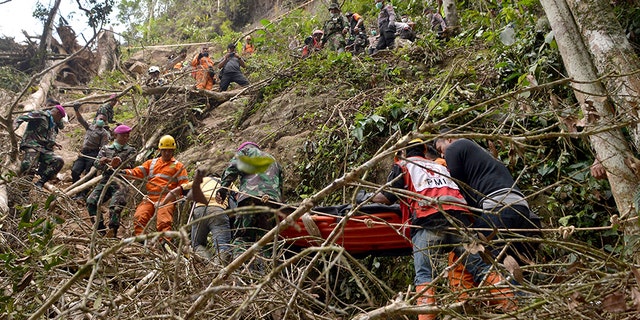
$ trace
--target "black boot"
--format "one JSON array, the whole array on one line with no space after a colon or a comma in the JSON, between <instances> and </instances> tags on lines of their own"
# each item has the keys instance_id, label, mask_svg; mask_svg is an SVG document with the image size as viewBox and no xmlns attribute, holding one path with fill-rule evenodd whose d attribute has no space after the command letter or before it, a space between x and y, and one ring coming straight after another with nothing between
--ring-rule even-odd
<instances>
[{"instance_id":1,"label":"black boot","mask_svg":"<svg viewBox=\"0 0 640 320\"><path fill-rule=\"evenodd\" d=\"M106 235L106 237L111 238L117 238L118 228L119 227L111 227L108 231Z\"/></svg>"}]
</instances>

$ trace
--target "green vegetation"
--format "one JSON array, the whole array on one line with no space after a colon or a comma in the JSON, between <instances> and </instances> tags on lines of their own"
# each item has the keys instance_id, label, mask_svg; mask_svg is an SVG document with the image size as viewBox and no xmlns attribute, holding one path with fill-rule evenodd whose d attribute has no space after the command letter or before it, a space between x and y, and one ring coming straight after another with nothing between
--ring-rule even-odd
<instances>
[{"instance_id":1,"label":"green vegetation","mask_svg":"<svg viewBox=\"0 0 640 320\"><path fill-rule=\"evenodd\" d=\"M135 143L140 144L155 130L165 125L183 143L180 151L195 147L207 148L220 140L237 140L249 121L265 144L275 143L281 136L309 134L284 147L287 158L277 158L286 166L288 178L297 183L285 186L287 202L294 203L309 197L376 155L382 146L393 144L403 135L416 132L431 141L443 127L456 128L485 147L511 170L534 212L541 216L545 227L565 232L548 232L538 258L544 264L535 270L533 261L524 274L531 283L566 282L571 272L555 279L557 269L590 269L578 263L603 260L605 269L628 275L625 263L630 254L623 244L640 241L640 236L627 240L609 218L618 213L607 182L594 179L588 171L593 159L588 138L580 135L579 119L583 116L568 84L543 86L566 77L557 45L543 19L544 14L536 0L502 1L501 9L485 1L459 3L462 29L456 36L441 41L428 31L421 1L395 2L398 15L406 13L416 21L419 38L413 45L370 56L320 51L301 61L298 51L289 49L288 45L294 38L300 42L315 29L320 28L327 15L322 5L317 13L296 9L277 20L260 20L252 34L258 52L248 58L247 76L255 85L249 99L234 102L239 108L230 110L232 124L199 130L198 122L212 112L208 101L176 106L169 122L150 111L148 116L138 118L138 130L147 130ZM216 1L191 2L186 9L181 1L167 1L160 15L147 9L142 1L124 0L118 6L123 17L133 17L126 35L130 45L210 42L214 48L225 48L228 43L239 40L252 28L238 23L247 12L247 1L229 1L225 9L211 10ZM383 305L412 283L413 271L410 257L368 257L357 260L358 269L329 254L310 268L330 266L313 284L313 291L322 286L330 287L334 296L316 298L323 301L313 306L334 317L333 302L353 313ZM15 290L28 269L21 257L31 255L47 269L63 263L68 253L47 243L57 219L30 216L35 206L23 212L21 229L30 245L26 253L0 253ZM357 187L372 191L372 187L353 182L342 190L329 195L313 205L349 204ZM266 120L258 124L252 121L267 111L279 112L293 102L300 106L285 123ZM363 14L369 27L375 26L375 10L369 1L350 1L342 9ZM91 88L119 89L126 76L117 71L93 80ZM380 185L385 182L392 160L390 156L367 173L366 180ZM127 121L139 116L135 106L127 104L117 109L116 120ZM11 81L24 82L27 76L7 73L0 68L0 86L14 88ZM509 25L515 29L514 44L504 45L500 35ZM581 231L570 234L559 227L612 227L606 230ZM607 275L597 269L591 276L596 291ZM220 161L230 148L214 151L213 161ZM14 312L11 297L2 297L9 313ZM169 270L167 278L178 279L182 271ZM627 11L619 10L620 20L629 22ZM364 288L375 287L375 297L368 297ZM35 303L25 307L24 315L36 308ZM547 303L541 299L532 303L532 308ZM199 293L186 291L182 295L191 297ZM257 172L263 164L250 163ZM390 288L380 288L379 278ZM310 289L309 297L317 294Z\"/></svg>"}]
</instances>

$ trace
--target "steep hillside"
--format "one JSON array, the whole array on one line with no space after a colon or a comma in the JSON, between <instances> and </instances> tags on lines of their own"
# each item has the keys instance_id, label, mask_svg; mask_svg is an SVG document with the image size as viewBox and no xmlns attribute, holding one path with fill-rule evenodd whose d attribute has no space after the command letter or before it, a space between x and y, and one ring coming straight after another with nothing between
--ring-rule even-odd
<instances>
[{"instance_id":1,"label":"steep hillside","mask_svg":"<svg viewBox=\"0 0 640 320\"><path fill-rule=\"evenodd\" d=\"M507 240L541 244L536 256L529 257L484 257L512 280L519 308L505 313L488 306L490 287L469 288L469 300L464 306L447 284L446 258L437 261L438 310L445 319L518 318L564 319L577 317L623 319L636 318L638 273L627 257L617 222L618 214L606 181L597 180L588 173L593 157L579 120L583 116L565 77L558 50L538 4L531 1L504 2L500 8L489 3L463 3L460 8L461 28L459 34L443 40L430 31L420 3L397 3L397 13L408 13L416 20L417 41L371 55L338 54L325 49L301 60L299 49L287 47L293 38L300 41L328 17L323 3L313 3L311 10L295 10L274 22L251 20L275 7L272 17L302 2L226 2L227 15L188 16L189 10L169 10L166 16L155 17L156 27L174 21L171 29L148 35L149 44L170 37L166 47L128 48L122 58L123 69L93 80L85 89L59 86L50 94L69 104L96 95L92 101L104 100L103 91L122 93L115 120L133 126L132 144L146 159L152 156L160 134L172 134L178 141L177 159L186 164L191 177L197 167L220 175L242 141L255 141L274 156L284 169L285 203L303 209L314 206L351 203L358 188L372 193L386 182L395 155L411 138L436 139L444 128L457 129L460 135L476 141L509 167L531 208L543 220L543 236ZM131 184L128 204L122 215L121 238L102 237L90 222L83 199L73 200L57 190L69 186L68 172L78 149L83 132L74 120L59 136L66 164L51 190L41 190L7 173L8 187L30 191L29 197L11 199L22 204L3 217L0 235L3 289L0 314L9 318L137 318L168 317L186 319L361 319L390 318L415 319L412 257L353 257L338 244L327 243L321 248L299 250L279 240L262 252L257 244L234 261L206 260L195 254L189 244L191 203L179 203L172 232L133 238L132 214L143 195L139 182ZM244 69L252 85L224 93L195 91L189 70L165 73L170 85L153 89L142 85L147 67L166 64L168 56L184 53L186 63L199 51L200 44L167 45L180 42L195 42L212 29L220 31L209 38L212 56L219 59L226 44L252 31L257 50ZM342 9L361 12L370 27L374 24L375 12L370 2L346 2ZM488 251L490 245L504 245L503 240L481 238L466 250ZM93 115L98 104L84 102L82 109L87 119ZM180 25L189 19L208 26L189 30ZM162 237L172 237L173 247L161 246ZM369 228L380 221L366 217ZM208 25L213 16L225 22ZM247 214L251 211L235 210L232 215ZM141 73L128 69L138 63ZM279 212L281 218L291 213L290 209Z\"/></svg>"}]
</instances>

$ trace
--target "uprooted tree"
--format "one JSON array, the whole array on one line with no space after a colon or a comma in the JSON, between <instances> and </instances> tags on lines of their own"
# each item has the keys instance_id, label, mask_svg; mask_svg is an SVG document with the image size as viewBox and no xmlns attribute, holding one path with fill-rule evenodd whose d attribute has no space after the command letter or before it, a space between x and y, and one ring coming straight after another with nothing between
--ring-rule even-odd
<instances>
[{"instance_id":1,"label":"uprooted tree","mask_svg":"<svg viewBox=\"0 0 640 320\"><path fill-rule=\"evenodd\" d=\"M240 138L256 140L278 155L288 171L288 194L293 208L272 213L282 218L278 226L227 265L214 264L193 254L188 244L188 207L182 209L174 232L116 239L100 238L80 206L63 194L33 190L33 206L17 207L3 222L1 236L5 305L22 307L1 309L0 314L39 318L128 318L159 317L239 319L250 318L294 319L379 318L411 317L420 313L437 313L458 318L560 318L575 317L634 319L640 304L638 297L640 275L623 248L634 248L635 209L632 147L620 129L637 125L635 102L639 95L628 84L637 80L637 68L599 62L595 48L606 48L588 39L588 27L576 27L584 17L577 6L558 0L543 1L569 76L558 75L559 63L537 72L525 64L517 74L518 63L542 65L556 56L548 42L537 47L523 42L494 55L495 46L481 36L487 26L462 26L461 36L443 44L427 33L422 43L394 52L383 52L371 58L323 52L298 62L279 50L291 29L300 31L298 21L316 20L301 13L274 30L269 27L253 71L263 79L250 89L224 93L193 90L190 86L173 84L154 88L139 86L129 77L115 89L65 97L65 104L87 104L105 102L112 92L130 101L128 123L135 126L133 138L144 159L164 132L171 130L185 146L179 156L218 172ZM438 306L415 307L409 258L354 258L339 245L340 225L316 247L293 251L277 235L320 204L351 201L355 189L381 191L393 157L413 138L433 139L442 126L456 128L463 136L481 141L511 168L532 206L545 216L545 237L508 240L541 243L541 259L517 266L500 259L491 263L518 280L520 310L498 316L483 306L487 288L470 289L466 306L446 286L444 265L435 277L438 288ZM606 167L620 220L600 216L617 210L608 206L604 188L588 176L589 145ZM161 237L174 238L174 252L162 252L154 246ZM129 212L144 195L133 183ZM154 11L147 24L149 33L163 14ZM465 14L469 7L458 10L463 22L482 13ZM0 119L8 131L13 113L8 112ZM249 214L259 207L227 212L232 215ZM18 138L7 134L14 151ZM524 56L539 57L538 61L516 60ZM620 223L627 237L616 237ZM45 79L46 72L33 78L35 82ZM478 248L492 244L488 241L480 241ZM517 11L505 3L507 13ZM38 88L54 88L43 82ZM593 231L592 238L580 236ZM576 126L582 116L584 125Z\"/></svg>"}]
</instances>

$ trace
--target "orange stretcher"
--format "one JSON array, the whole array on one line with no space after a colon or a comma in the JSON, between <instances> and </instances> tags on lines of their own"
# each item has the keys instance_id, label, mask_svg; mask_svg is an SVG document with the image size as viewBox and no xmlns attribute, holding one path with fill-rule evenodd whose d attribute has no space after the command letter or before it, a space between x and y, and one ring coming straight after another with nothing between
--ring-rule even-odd
<instances>
[{"instance_id":1,"label":"orange stretcher","mask_svg":"<svg viewBox=\"0 0 640 320\"><path fill-rule=\"evenodd\" d=\"M350 217L336 239L335 244L344 247L346 251L354 255L406 255L411 253L412 247L410 240L410 231L408 217L404 217L398 205L390 205L371 204L362 206L356 213ZM310 215L300 218L297 222L297 226L292 226L281 232L281 236L294 245L303 248L322 245L339 224L352 209L351 205L341 205L343 206L320 207L314 208Z\"/></svg>"}]
</instances>

